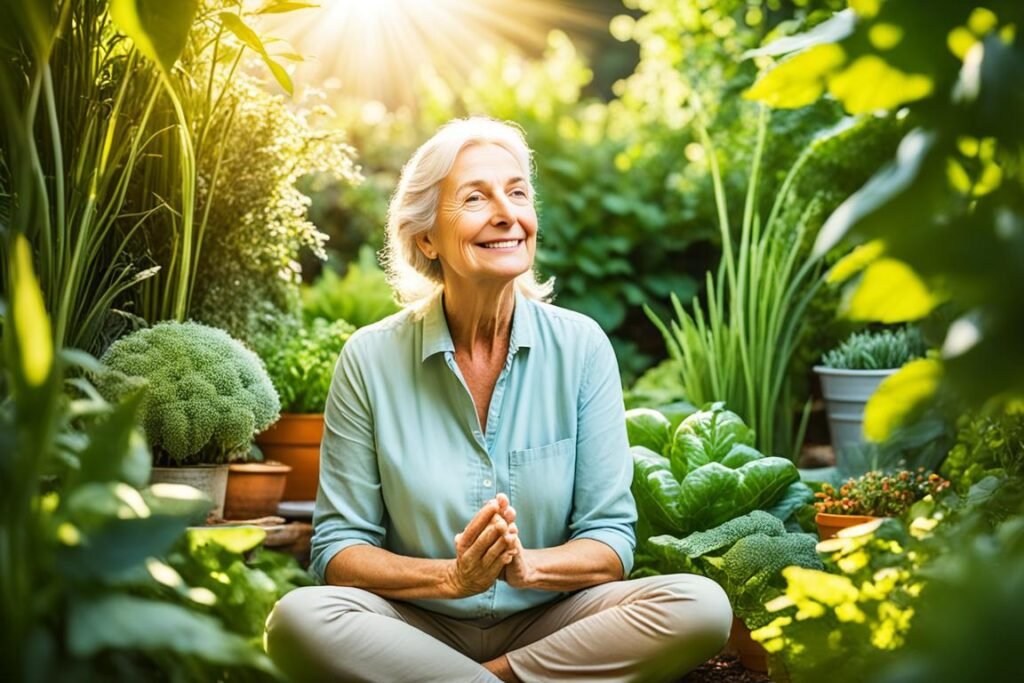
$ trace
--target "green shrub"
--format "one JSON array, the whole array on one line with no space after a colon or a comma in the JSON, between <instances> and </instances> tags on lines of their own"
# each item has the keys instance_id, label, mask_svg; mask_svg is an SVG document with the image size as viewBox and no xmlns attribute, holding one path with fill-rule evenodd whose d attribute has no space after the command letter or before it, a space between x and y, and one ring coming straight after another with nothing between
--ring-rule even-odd
<instances>
[{"instance_id":1,"label":"green shrub","mask_svg":"<svg viewBox=\"0 0 1024 683\"><path fill-rule=\"evenodd\" d=\"M950 451L941 469L941 473L949 479L958 491L965 491L987 476L1019 476L1024 474L1024 413L1001 412L994 415L982 415L970 414L961 416L957 422L956 443Z\"/></svg>"},{"instance_id":2,"label":"green shrub","mask_svg":"<svg viewBox=\"0 0 1024 683\"><path fill-rule=\"evenodd\" d=\"M147 389L141 408L141 422L157 463L178 465L224 462L247 451L252 437L277 419L280 406L279 398L258 356L221 330L192 322L166 322L135 332L115 342L102 357L102 361L110 370L97 376L97 385L104 397L113 398L123 392L125 387L144 379Z\"/></svg>"},{"instance_id":3,"label":"green shrub","mask_svg":"<svg viewBox=\"0 0 1024 683\"><path fill-rule=\"evenodd\" d=\"M373 248L364 244L360 249L358 262L350 263L344 276L340 277L332 269L325 269L312 286L303 288L302 293L304 318L310 322L318 317L328 320L344 320L357 328L371 324L400 310L384 273L378 266Z\"/></svg>"},{"instance_id":4,"label":"green shrub","mask_svg":"<svg viewBox=\"0 0 1024 683\"><path fill-rule=\"evenodd\" d=\"M838 347L825 353L822 358L822 364L828 368L859 370L896 369L913 359L924 357L926 346L919 330L915 327L904 327L896 330L866 331L855 333L842 342Z\"/></svg>"},{"instance_id":5,"label":"green shrub","mask_svg":"<svg viewBox=\"0 0 1024 683\"><path fill-rule=\"evenodd\" d=\"M332 322L318 318L307 325L281 328L276 336L266 338L260 342L259 351L265 362L272 382L279 392L283 411L293 413L323 413L335 367L340 351L355 328L345 320L336 320Z\"/></svg>"}]
</instances>

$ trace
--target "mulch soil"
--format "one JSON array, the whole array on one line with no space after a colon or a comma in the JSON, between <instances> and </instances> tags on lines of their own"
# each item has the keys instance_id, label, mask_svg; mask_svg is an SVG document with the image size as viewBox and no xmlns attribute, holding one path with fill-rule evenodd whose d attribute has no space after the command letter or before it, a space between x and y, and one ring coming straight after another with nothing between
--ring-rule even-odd
<instances>
[{"instance_id":1,"label":"mulch soil","mask_svg":"<svg viewBox=\"0 0 1024 683\"><path fill-rule=\"evenodd\" d=\"M713 658L704 664L690 672L676 683L771 683L771 679L766 674L750 671L744 668L735 656L727 654L722 654Z\"/></svg>"}]
</instances>

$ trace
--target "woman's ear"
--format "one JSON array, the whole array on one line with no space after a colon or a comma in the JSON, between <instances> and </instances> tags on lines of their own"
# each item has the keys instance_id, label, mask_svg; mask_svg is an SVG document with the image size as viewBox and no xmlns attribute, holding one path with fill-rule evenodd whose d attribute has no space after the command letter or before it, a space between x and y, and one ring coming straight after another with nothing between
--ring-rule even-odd
<instances>
[{"instance_id":1,"label":"woman's ear","mask_svg":"<svg viewBox=\"0 0 1024 683\"><path fill-rule=\"evenodd\" d=\"M430 232L424 232L416 236L416 244L425 257L430 260L436 260L438 257L437 251L433 244L432 244Z\"/></svg>"}]
</instances>

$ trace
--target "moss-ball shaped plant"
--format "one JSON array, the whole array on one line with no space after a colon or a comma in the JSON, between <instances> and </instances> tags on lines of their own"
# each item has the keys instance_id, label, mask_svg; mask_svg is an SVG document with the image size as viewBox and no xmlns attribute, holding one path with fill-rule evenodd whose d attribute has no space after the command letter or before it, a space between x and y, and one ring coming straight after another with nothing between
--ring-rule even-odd
<instances>
[{"instance_id":1,"label":"moss-ball shaped plant","mask_svg":"<svg viewBox=\"0 0 1024 683\"><path fill-rule=\"evenodd\" d=\"M143 380L147 386L140 412L142 424L157 465L185 465L222 463L247 453L253 436L278 418L280 407L279 397L259 357L222 330L191 322L164 322L147 329L138 330L112 344L101 360L109 370L97 378L97 386L104 396L115 399L127 385Z\"/></svg>"}]
</instances>

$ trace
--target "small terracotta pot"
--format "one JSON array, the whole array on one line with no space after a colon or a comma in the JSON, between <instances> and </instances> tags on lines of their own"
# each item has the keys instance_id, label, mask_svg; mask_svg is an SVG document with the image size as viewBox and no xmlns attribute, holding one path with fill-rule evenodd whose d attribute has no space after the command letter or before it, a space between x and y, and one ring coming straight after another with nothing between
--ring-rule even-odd
<instances>
[{"instance_id":1,"label":"small terracotta pot","mask_svg":"<svg viewBox=\"0 0 1024 683\"><path fill-rule=\"evenodd\" d=\"M832 538L842 529L855 526L873 521L879 519L879 517L862 515L844 515L818 512L815 518L818 527L820 540L824 540Z\"/></svg>"},{"instance_id":2,"label":"small terracotta pot","mask_svg":"<svg viewBox=\"0 0 1024 683\"><path fill-rule=\"evenodd\" d=\"M239 463L230 464L224 509L224 518L231 520L255 519L276 514L277 509L282 497L291 467L277 462Z\"/></svg>"},{"instance_id":3,"label":"small terracotta pot","mask_svg":"<svg viewBox=\"0 0 1024 683\"><path fill-rule=\"evenodd\" d=\"M256 442L266 458L290 466L292 471L288 474L282 500L287 501L306 501L315 499L319 480L320 443L323 435L324 423L323 414L303 414L283 413L278 421L256 438Z\"/></svg>"},{"instance_id":4,"label":"small terracotta pot","mask_svg":"<svg viewBox=\"0 0 1024 683\"><path fill-rule=\"evenodd\" d=\"M184 467L152 467L150 478L151 483L168 483L189 485L199 490L209 497L213 502L209 515L214 520L223 518L225 496L228 476L228 465L201 465Z\"/></svg>"},{"instance_id":5,"label":"small terracotta pot","mask_svg":"<svg viewBox=\"0 0 1024 683\"><path fill-rule=\"evenodd\" d=\"M742 665L748 670L762 673L767 672L767 652L761 644L752 639L750 630L742 620L734 617L729 640L729 647L736 652Z\"/></svg>"}]
</instances>

